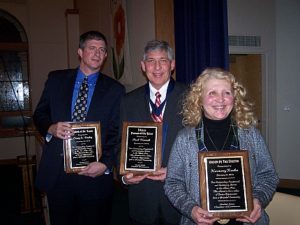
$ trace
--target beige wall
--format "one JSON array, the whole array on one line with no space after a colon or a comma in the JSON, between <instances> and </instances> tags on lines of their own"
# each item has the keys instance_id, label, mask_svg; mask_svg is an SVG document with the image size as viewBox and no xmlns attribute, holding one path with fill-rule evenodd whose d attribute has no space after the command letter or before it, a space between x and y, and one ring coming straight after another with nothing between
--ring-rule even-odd
<instances>
[{"instance_id":1,"label":"beige wall","mask_svg":"<svg viewBox=\"0 0 300 225\"><path fill-rule=\"evenodd\" d=\"M140 62L142 58L143 54L143 49L147 41L151 40L155 38L155 32L154 9L154 5L153 1L128 0L127 3L128 28L129 44L130 48L131 64L133 80L132 84L126 86L127 92L141 85L145 84L146 80L144 76L141 71Z\"/></svg>"},{"instance_id":2,"label":"beige wall","mask_svg":"<svg viewBox=\"0 0 300 225\"><path fill-rule=\"evenodd\" d=\"M241 0L237 1L233 0L228 0L228 31L229 35L246 36L259 36L261 39L261 46L257 47L247 46L230 46L230 53L239 54L261 54L263 60L262 65L262 100L263 102L261 122L262 121L263 134L275 160L276 158L276 128L275 130L276 122L276 103L275 94L276 88L275 80L276 76L275 71L275 46L276 41L275 34L275 24L276 18L274 0L251 0L253 1Z\"/></svg>"},{"instance_id":3,"label":"beige wall","mask_svg":"<svg viewBox=\"0 0 300 225\"><path fill-rule=\"evenodd\" d=\"M38 101L44 86L49 71L59 69L68 68L67 36L67 22L65 14L66 10L73 8L73 0L53 0L5 1L0 1L0 8L15 16L23 26L26 31L29 41L29 51L31 86L32 105L34 109ZM142 51L146 41L154 38L154 10L153 1L127 0L127 10L129 33L129 40L131 57L133 82L126 86L127 90L133 89L146 82L140 70L140 60L142 56ZM99 30L107 36L109 44L111 41L110 6L110 0L86 0L84 1L77 1L79 29L79 33L92 29ZM13 159L18 155L25 154L24 139L20 137L18 138L0 138L0 144L1 148L0 155L0 159ZM112 74L110 55L102 71L110 76ZM31 136L28 142L28 148L33 155L35 152L35 138ZM69 57L77 58L76 51ZM79 37L73 37L75 40Z\"/></svg>"},{"instance_id":4,"label":"beige wall","mask_svg":"<svg viewBox=\"0 0 300 225\"><path fill-rule=\"evenodd\" d=\"M107 37L109 45L111 42L111 31L110 27L111 23L110 20L111 16L110 11L110 1L106 0L87 0L85 1L77 1L77 5L79 12L79 28L80 34L85 32L89 30L99 30ZM103 68L102 67L102 72L108 75L112 74L112 69L110 57L108 57L108 58Z\"/></svg>"},{"instance_id":5,"label":"beige wall","mask_svg":"<svg viewBox=\"0 0 300 225\"><path fill-rule=\"evenodd\" d=\"M300 1L296 0L276 0L276 63L276 113L277 117L275 130L277 131L276 139L277 155L276 164L281 178L292 179L296 179L300 180L300 165L299 161L300 157L300 121L299 117L300 113L300 94L299 90L300 78L299 54L300 50L300 31L299 27L300 15Z\"/></svg>"},{"instance_id":6,"label":"beige wall","mask_svg":"<svg viewBox=\"0 0 300 225\"><path fill-rule=\"evenodd\" d=\"M228 19L229 35L250 35L261 36L261 47L230 47L231 53L249 53L262 54L263 58L263 62L262 72L263 78L264 112L266 128L266 140L274 159L275 164L280 177L286 179L300 179L300 166L299 162L300 154L299 148L300 142L299 136L300 132L300 122L299 118L300 110L299 85L300 81L299 70L299 60L300 44L299 46L300 30L298 25L300 18L300 2L296 0L241 0L237 1L233 0L228 0Z\"/></svg>"}]
</instances>

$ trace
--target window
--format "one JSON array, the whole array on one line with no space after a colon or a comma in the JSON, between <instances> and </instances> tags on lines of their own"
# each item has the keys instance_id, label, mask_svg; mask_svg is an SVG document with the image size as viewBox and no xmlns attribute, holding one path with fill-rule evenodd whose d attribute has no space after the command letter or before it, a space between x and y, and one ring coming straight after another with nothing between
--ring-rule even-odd
<instances>
[{"instance_id":1,"label":"window","mask_svg":"<svg viewBox=\"0 0 300 225\"><path fill-rule=\"evenodd\" d=\"M0 9L0 137L22 136L24 134L24 130L28 131L32 130L31 119L31 110L30 87L29 79L28 56L28 41L24 29L17 19L8 13Z\"/></svg>"}]
</instances>

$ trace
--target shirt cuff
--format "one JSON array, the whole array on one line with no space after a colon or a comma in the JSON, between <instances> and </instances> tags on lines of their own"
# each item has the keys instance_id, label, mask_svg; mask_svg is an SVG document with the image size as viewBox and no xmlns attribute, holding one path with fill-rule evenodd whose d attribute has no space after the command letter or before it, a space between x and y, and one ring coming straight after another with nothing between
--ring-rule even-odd
<instances>
[{"instance_id":1,"label":"shirt cuff","mask_svg":"<svg viewBox=\"0 0 300 225\"><path fill-rule=\"evenodd\" d=\"M124 185L129 185L125 182L124 175L123 177L122 175L121 180Z\"/></svg>"},{"instance_id":2,"label":"shirt cuff","mask_svg":"<svg viewBox=\"0 0 300 225\"><path fill-rule=\"evenodd\" d=\"M111 173L110 169L107 168L104 173L105 175L109 175Z\"/></svg>"},{"instance_id":3,"label":"shirt cuff","mask_svg":"<svg viewBox=\"0 0 300 225\"><path fill-rule=\"evenodd\" d=\"M45 138L46 142L50 142L53 136L52 134L48 133L47 133Z\"/></svg>"}]
</instances>

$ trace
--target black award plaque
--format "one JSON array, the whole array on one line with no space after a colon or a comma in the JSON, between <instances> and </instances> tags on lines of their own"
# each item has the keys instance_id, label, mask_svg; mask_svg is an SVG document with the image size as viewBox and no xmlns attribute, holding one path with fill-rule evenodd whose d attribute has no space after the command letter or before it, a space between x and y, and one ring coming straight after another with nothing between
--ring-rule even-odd
<instances>
[{"instance_id":1,"label":"black award plaque","mask_svg":"<svg viewBox=\"0 0 300 225\"><path fill-rule=\"evenodd\" d=\"M101 139L100 122L76 122L71 124L74 134L70 139L64 140L64 165L66 173L76 173L86 166L92 162L98 161L101 156Z\"/></svg>"},{"instance_id":2,"label":"black award plaque","mask_svg":"<svg viewBox=\"0 0 300 225\"><path fill-rule=\"evenodd\" d=\"M161 166L161 160L162 138L162 123L150 122L123 122L122 139L121 153L120 170L120 174L132 173L137 174L149 173L157 171Z\"/></svg>"},{"instance_id":3,"label":"black award plaque","mask_svg":"<svg viewBox=\"0 0 300 225\"><path fill-rule=\"evenodd\" d=\"M242 150L237 151L221 151L201 152L199 153L200 187L200 195L202 208L207 210L215 216L225 219L233 218L237 218L245 215L249 216L253 208L252 193L251 179L249 166L248 151Z\"/></svg>"}]
</instances>

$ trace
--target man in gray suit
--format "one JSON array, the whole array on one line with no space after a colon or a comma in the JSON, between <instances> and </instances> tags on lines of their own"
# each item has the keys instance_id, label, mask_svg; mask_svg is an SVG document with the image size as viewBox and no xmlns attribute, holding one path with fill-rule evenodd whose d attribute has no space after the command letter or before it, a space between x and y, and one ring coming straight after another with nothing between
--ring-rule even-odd
<instances>
[{"instance_id":1,"label":"man in gray suit","mask_svg":"<svg viewBox=\"0 0 300 225\"><path fill-rule=\"evenodd\" d=\"M183 93L186 89L186 86L175 81L171 78L171 74L175 67L175 63L173 51L167 42L154 40L147 43L144 52L143 60L141 62L141 67L148 80L147 84L134 90L126 95L121 102L121 121L138 122L152 121L163 122L162 168L152 175L147 174L143 175L134 175L129 173L122 177L122 182L128 186L129 200L129 214L133 225L174 225L179 224L180 215L167 199L164 193L163 187L167 171L167 164L171 148L178 131L182 128L182 119L179 114L180 100Z\"/></svg>"}]
</instances>

